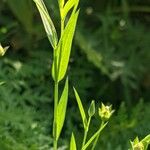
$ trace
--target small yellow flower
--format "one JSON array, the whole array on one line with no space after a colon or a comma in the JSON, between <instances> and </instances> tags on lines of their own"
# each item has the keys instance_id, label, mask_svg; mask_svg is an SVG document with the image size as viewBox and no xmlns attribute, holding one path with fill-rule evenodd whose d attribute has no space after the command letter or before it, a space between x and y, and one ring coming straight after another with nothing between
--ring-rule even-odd
<instances>
[{"instance_id":1,"label":"small yellow flower","mask_svg":"<svg viewBox=\"0 0 150 150\"><path fill-rule=\"evenodd\" d=\"M139 144L134 145L133 149L136 150L144 150L144 146L142 142L137 143Z\"/></svg>"},{"instance_id":2,"label":"small yellow flower","mask_svg":"<svg viewBox=\"0 0 150 150\"><path fill-rule=\"evenodd\" d=\"M142 142L140 141L139 140L137 136L132 143L131 141L132 147L132 149L135 150L144 150L144 146Z\"/></svg>"},{"instance_id":3,"label":"small yellow flower","mask_svg":"<svg viewBox=\"0 0 150 150\"><path fill-rule=\"evenodd\" d=\"M100 109L99 107L99 116L101 117L102 121L108 121L110 117L111 117L114 112L114 110L112 110L112 105L108 106L105 106L102 102L101 107Z\"/></svg>"},{"instance_id":4,"label":"small yellow flower","mask_svg":"<svg viewBox=\"0 0 150 150\"><path fill-rule=\"evenodd\" d=\"M3 48L0 42L0 56L3 56L9 47L10 46L7 46Z\"/></svg>"}]
</instances>

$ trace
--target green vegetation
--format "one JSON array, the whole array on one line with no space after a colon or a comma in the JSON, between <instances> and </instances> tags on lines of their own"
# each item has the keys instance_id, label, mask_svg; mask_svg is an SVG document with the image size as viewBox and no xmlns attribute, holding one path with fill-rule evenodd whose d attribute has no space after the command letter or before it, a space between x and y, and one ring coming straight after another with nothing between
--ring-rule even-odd
<instances>
[{"instance_id":1,"label":"green vegetation","mask_svg":"<svg viewBox=\"0 0 150 150\"><path fill-rule=\"evenodd\" d=\"M150 84L149 79L150 41L149 26L150 10L148 1L130 1L126 0L118 1L97 1L93 2L84 0L79 2L78 0L59 1L53 0L34 0L35 4L30 0L7 0L1 2L0 9L0 42L3 45L10 45L10 48L0 46L0 65L0 149L5 150L39 150L60 149L68 149L72 150L81 149L83 150L88 149L125 150L130 148L134 150L139 149L144 150L148 150L150 128L149 94ZM44 26L50 45L48 43L43 27ZM41 23L38 11L39 11L44 25ZM77 29L75 33L77 19L78 17ZM115 112L111 109L111 103ZM73 92L72 86L75 87ZM80 15L78 9L78 8L80 8ZM35 3L38 9L36 10ZM74 41L72 46L73 37ZM52 79L50 76L51 71Z\"/></svg>"}]
</instances>

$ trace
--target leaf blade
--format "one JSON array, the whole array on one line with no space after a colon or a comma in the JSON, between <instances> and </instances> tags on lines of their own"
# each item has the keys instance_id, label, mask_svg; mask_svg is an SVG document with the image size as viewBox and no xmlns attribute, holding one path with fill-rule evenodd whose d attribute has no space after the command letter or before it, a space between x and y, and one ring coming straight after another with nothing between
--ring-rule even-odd
<instances>
[{"instance_id":1,"label":"leaf blade","mask_svg":"<svg viewBox=\"0 0 150 150\"><path fill-rule=\"evenodd\" d=\"M85 130L87 126L87 120L85 112L80 98L75 88L73 88L74 90L75 95L78 105L82 119L84 127Z\"/></svg>"},{"instance_id":2,"label":"leaf blade","mask_svg":"<svg viewBox=\"0 0 150 150\"><path fill-rule=\"evenodd\" d=\"M77 148L76 147L76 143L75 138L73 132L72 134L70 144L70 150L76 150Z\"/></svg>"},{"instance_id":3,"label":"leaf blade","mask_svg":"<svg viewBox=\"0 0 150 150\"><path fill-rule=\"evenodd\" d=\"M60 45L61 46L58 52L60 54L58 59L60 62L58 64L58 81L62 80L65 75L65 73L66 73L69 61L69 59L71 51L72 43L75 31L75 27L76 27L77 20L79 13L79 11L75 12L77 13L72 14L72 15L69 20L64 31L62 38L62 46Z\"/></svg>"},{"instance_id":4,"label":"leaf blade","mask_svg":"<svg viewBox=\"0 0 150 150\"><path fill-rule=\"evenodd\" d=\"M58 41L57 33L54 25L51 18L45 5L43 1L44 0L33 0L35 3L38 9L41 16L42 21L46 32L48 38L53 48L55 49Z\"/></svg>"},{"instance_id":5,"label":"leaf blade","mask_svg":"<svg viewBox=\"0 0 150 150\"><path fill-rule=\"evenodd\" d=\"M67 105L68 99L68 79L67 77L65 84L64 89L61 96L60 100L57 107L57 122L56 120L57 127L57 131L56 138L58 139L60 135L61 131L63 127L66 114Z\"/></svg>"},{"instance_id":6,"label":"leaf blade","mask_svg":"<svg viewBox=\"0 0 150 150\"><path fill-rule=\"evenodd\" d=\"M63 11L61 12L63 12L62 15L62 16L64 20L66 16L72 7L75 7L75 11L78 5L79 1L80 0L68 0L64 7Z\"/></svg>"}]
</instances>

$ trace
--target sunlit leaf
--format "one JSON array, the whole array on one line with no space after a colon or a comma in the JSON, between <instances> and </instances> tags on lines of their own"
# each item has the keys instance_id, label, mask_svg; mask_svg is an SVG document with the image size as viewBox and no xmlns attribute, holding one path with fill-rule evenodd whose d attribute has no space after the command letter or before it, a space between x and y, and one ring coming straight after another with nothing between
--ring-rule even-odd
<instances>
[{"instance_id":1,"label":"sunlit leaf","mask_svg":"<svg viewBox=\"0 0 150 150\"><path fill-rule=\"evenodd\" d=\"M84 127L85 130L87 126L87 120L83 106L80 98L75 88L74 87L74 91L75 95L78 105L82 119Z\"/></svg>"},{"instance_id":2,"label":"sunlit leaf","mask_svg":"<svg viewBox=\"0 0 150 150\"><path fill-rule=\"evenodd\" d=\"M44 0L32 0L35 2L38 9L40 13L43 23L45 30L47 34L49 40L53 48L55 49L58 41L56 30L52 21L45 5L43 1Z\"/></svg>"},{"instance_id":3,"label":"sunlit leaf","mask_svg":"<svg viewBox=\"0 0 150 150\"><path fill-rule=\"evenodd\" d=\"M62 37L62 45L59 50L61 51L58 51L59 55L58 62L58 79L59 81L62 80L65 75L65 74L67 70L70 54L71 50L72 42L75 30L77 20L79 12L78 10L76 13L72 15L65 29L64 33Z\"/></svg>"},{"instance_id":4,"label":"sunlit leaf","mask_svg":"<svg viewBox=\"0 0 150 150\"><path fill-rule=\"evenodd\" d=\"M53 62L52 73L52 75L54 80L56 80L55 77L58 76L58 79L57 80L59 81L63 79L66 73L69 61L70 55L71 50L72 42L74 35L76 24L79 12L78 10L77 12L73 13L72 14L66 26L62 36L60 40L56 50L57 54L56 53L57 61L57 69L58 69L57 71L58 75L55 75L54 66L55 59Z\"/></svg>"},{"instance_id":5,"label":"sunlit leaf","mask_svg":"<svg viewBox=\"0 0 150 150\"><path fill-rule=\"evenodd\" d=\"M65 18L66 16L72 7L74 6L74 12L76 9L78 5L79 1L80 0L68 0L64 7L63 11L61 12L63 12L62 15L65 20Z\"/></svg>"},{"instance_id":6,"label":"sunlit leaf","mask_svg":"<svg viewBox=\"0 0 150 150\"><path fill-rule=\"evenodd\" d=\"M70 144L70 150L76 150L77 148L76 147L76 143L75 138L73 132L72 134Z\"/></svg>"},{"instance_id":7,"label":"sunlit leaf","mask_svg":"<svg viewBox=\"0 0 150 150\"><path fill-rule=\"evenodd\" d=\"M56 138L58 139L60 135L62 128L63 127L66 114L67 105L68 99L68 79L67 77L63 92L62 93L59 103L57 107L57 123L56 121L57 127L57 133Z\"/></svg>"}]
</instances>

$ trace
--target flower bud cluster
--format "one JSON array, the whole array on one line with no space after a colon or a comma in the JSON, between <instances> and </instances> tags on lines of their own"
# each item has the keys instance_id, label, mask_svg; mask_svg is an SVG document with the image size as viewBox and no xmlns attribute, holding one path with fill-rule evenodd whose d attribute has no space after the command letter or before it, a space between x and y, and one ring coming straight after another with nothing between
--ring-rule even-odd
<instances>
[{"instance_id":1,"label":"flower bud cluster","mask_svg":"<svg viewBox=\"0 0 150 150\"><path fill-rule=\"evenodd\" d=\"M140 141L139 140L137 136L132 143L131 141L132 149L135 150L144 150L144 144Z\"/></svg>"},{"instance_id":2,"label":"flower bud cluster","mask_svg":"<svg viewBox=\"0 0 150 150\"><path fill-rule=\"evenodd\" d=\"M112 105L108 106L105 106L102 102L101 107L100 109L99 107L99 116L101 117L102 121L108 121L110 117L111 117L114 112L114 110L112 110Z\"/></svg>"}]
</instances>

